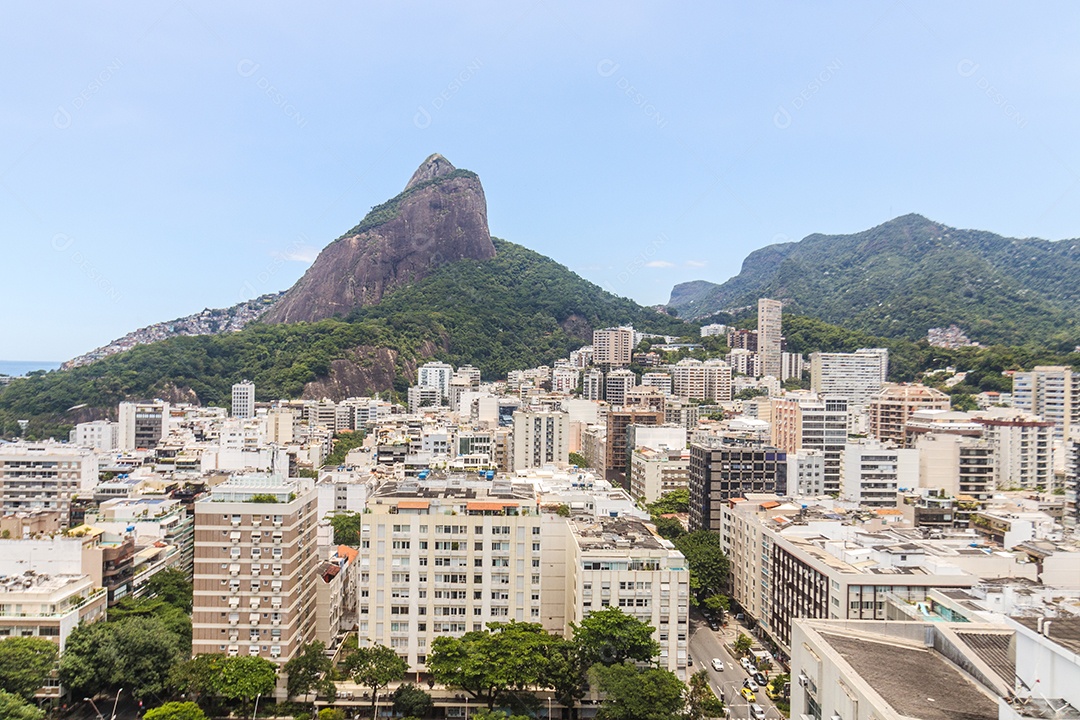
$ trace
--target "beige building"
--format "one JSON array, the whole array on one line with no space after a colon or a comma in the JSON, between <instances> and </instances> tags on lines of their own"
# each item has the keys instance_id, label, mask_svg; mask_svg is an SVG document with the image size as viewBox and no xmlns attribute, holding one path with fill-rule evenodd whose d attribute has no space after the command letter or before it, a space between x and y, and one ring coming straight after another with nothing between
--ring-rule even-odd
<instances>
[{"instance_id":1,"label":"beige building","mask_svg":"<svg viewBox=\"0 0 1080 720\"><path fill-rule=\"evenodd\" d=\"M1061 440L1070 437L1071 428L1080 426L1080 373L1074 372L1072 368L1067 366L1036 366L1029 372L1015 373L1013 377L1013 406L1025 412L1034 414L1054 423L1056 439Z\"/></svg>"},{"instance_id":2,"label":"beige building","mask_svg":"<svg viewBox=\"0 0 1080 720\"><path fill-rule=\"evenodd\" d=\"M690 459L689 450L683 447L675 449L654 449L647 447L641 447L633 450L631 458L630 491L631 496L636 499L643 498L646 503L654 502L664 494L675 490L688 488Z\"/></svg>"},{"instance_id":3,"label":"beige building","mask_svg":"<svg viewBox=\"0 0 1080 720\"><path fill-rule=\"evenodd\" d=\"M885 382L888 368L888 349L861 349L853 353L811 353L810 358L811 389L819 393L847 398L851 411L858 413L864 413L871 398L879 392Z\"/></svg>"},{"instance_id":4,"label":"beige building","mask_svg":"<svg viewBox=\"0 0 1080 720\"><path fill-rule=\"evenodd\" d=\"M887 384L868 403L869 426L870 434L880 441L903 445L905 441L905 427L908 421L915 412L923 410L949 410L951 402L948 395L938 390L919 384Z\"/></svg>"},{"instance_id":5,"label":"beige building","mask_svg":"<svg viewBox=\"0 0 1080 720\"><path fill-rule=\"evenodd\" d=\"M980 438L944 433L926 433L916 438L915 447L919 453L919 487L942 490L949 497L967 496L975 500L986 500L992 495L995 487L994 474L994 450L991 444Z\"/></svg>"},{"instance_id":6,"label":"beige building","mask_svg":"<svg viewBox=\"0 0 1080 720\"><path fill-rule=\"evenodd\" d=\"M195 503L193 654L215 653L260 656L284 664L300 646L314 639L316 611L316 521L317 495L311 482L261 474L233 477L214 488L209 496Z\"/></svg>"},{"instance_id":7,"label":"beige building","mask_svg":"<svg viewBox=\"0 0 1080 720\"><path fill-rule=\"evenodd\" d=\"M779 379L782 374L782 352L783 348L782 325L782 301L762 298L758 302L757 350L761 358L762 374Z\"/></svg>"},{"instance_id":8,"label":"beige building","mask_svg":"<svg viewBox=\"0 0 1080 720\"><path fill-rule=\"evenodd\" d=\"M631 364L635 333L632 327L617 327L613 328L599 329L593 331L593 362L597 365L609 367L623 367Z\"/></svg>"},{"instance_id":9,"label":"beige building","mask_svg":"<svg viewBox=\"0 0 1080 720\"><path fill-rule=\"evenodd\" d=\"M89 496L98 482L98 457L92 450L50 442L40 443L12 443L0 445L0 512L7 513L37 510L57 510L66 516L70 510L71 501L79 495Z\"/></svg>"},{"instance_id":10,"label":"beige building","mask_svg":"<svg viewBox=\"0 0 1080 720\"><path fill-rule=\"evenodd\" d=\"M567 463L569 454L569 417L567 413L559 411L535 410L519 410L513 413L513 469L518 470L542 466L552 463Z\"/></svg>"},{"instance_id":11,"label":"beige building","mask_svg":"<svg viewBox=\"0 0 1080 720\"><path fill-rule=\"evenodd\" d=\"M797 391L772 400L772 445L791 454L800 450L820 450L823 456L822 490L827 493L840 493L841 467L841 456L847 441L849 422L848 404L846 399L820 396L813 392Z\"/></svg>"},{"instance_id":12,"label":"beige building","mask_svg":"<svg viewBox=\"0 0 1080 720\"><path fill-rule=\"evenodd\" d=\"M682 398L722 402L729 402L732 398L732 367L727 363L718 359L702 361L691 358L685 358L669 368L672 379L672 394Z\"/></svg>"}]
</instances>

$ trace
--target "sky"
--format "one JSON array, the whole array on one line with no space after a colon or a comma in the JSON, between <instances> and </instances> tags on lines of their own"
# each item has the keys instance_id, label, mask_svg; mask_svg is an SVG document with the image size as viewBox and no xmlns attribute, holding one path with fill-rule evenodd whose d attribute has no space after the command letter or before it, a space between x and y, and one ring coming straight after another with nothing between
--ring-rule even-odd
<instances>
[{"instance_id":1,"label":"sky","mask_svg":"<svg viewBox=\"0 0 1080 720\"><path fill-rule=\"evenodd\" d=\"M1080 149L1073 119L1080 114L1080 4L971 2L667 3L492 2L488 3L220 3L168 0L116 4L7 3L0 13L0 246L0 360L65 360L143 326L290 287L327 244L401 189L424 158L437 151L483 180L492 234L548 255L603 288L647 305L666 302L673 284L698 279L723 282L755 248L816 233L855 233L912 211L952 226L1053 240L1080 237Z\"/></svg>"}]
</instances>

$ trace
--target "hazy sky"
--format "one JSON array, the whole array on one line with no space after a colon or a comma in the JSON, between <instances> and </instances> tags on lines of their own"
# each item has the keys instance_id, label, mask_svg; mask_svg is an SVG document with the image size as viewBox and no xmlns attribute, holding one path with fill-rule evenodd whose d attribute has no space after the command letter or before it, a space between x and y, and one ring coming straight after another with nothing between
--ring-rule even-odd
<instances>
[{"instance_id":1,"label":"hazy sky","mask_svg":"<svg viewBox=\"0 0 1080 720\"><path fill-rule=\"evenodd\" d=\"M0 269L0 359L64 360L142 326L291 286L324 245L355 224L368 209L400 191L417 165L433 151L481 175L493 234L545 253L611 291L649 305L666 301L673 283L695 279L726 280L754 248L811 234L856 232L912 211L951 225L1054 239L1080 236L1080 152L1075 119L1080 113L1080 5L898 2L802 3L612 3L546 2L330 4L215 3L179 0L121 4L9 3L0 9Z\"/></svg>"}]
</instances>

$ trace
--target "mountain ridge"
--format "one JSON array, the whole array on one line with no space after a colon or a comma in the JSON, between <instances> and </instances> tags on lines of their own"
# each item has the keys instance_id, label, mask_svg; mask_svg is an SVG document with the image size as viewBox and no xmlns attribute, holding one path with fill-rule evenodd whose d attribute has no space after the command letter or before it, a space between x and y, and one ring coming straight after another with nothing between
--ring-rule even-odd
<instances>
[{"instance_id":1,"label":"mountain ridge","mask_svg":"<svg viewBox=\"0 0 1080 720\"><path fill-rule=\"evenodd\" d=\"M669 305L685 317L701 318L723 310L753 305L758 296L783 299L793 312L804 313L832 323L886 337L924 338L928 328L958 324L974 339L987 343L1055 342L1063 347L1080 341L1080 287L1073 279L1080 276L1080 251L1076 240L1009 239L986 231L957 229L911 213L858 233L843 235L810 234L801 241L766 246L748 254L738 275L721 284L698 280L674 286Z\"/></svg>"}]
</instances>

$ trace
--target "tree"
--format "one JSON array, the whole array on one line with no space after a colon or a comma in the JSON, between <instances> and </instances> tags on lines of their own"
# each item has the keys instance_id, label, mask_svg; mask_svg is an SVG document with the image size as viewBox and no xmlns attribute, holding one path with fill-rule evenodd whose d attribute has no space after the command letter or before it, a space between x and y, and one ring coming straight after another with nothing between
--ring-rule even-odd
<instances>
[{"instance_id":1,"label":"tree","mask_svg":"<svg viewBox=\"0 0 1080 720\"><path fill-rule=\"evenodd\" d=\"M588 462L584 455L576 452L570 452L569 455L568 460L570 464L578 466L580 468L584 468L588 467Z\"/></svg>"},{"instance_id":2,"label":"tree","mask_svg":"<svg viewBox=\"0 0 1080 720\"><path fill-rule=\"evenodd\" d=\"M608 666L598 665L589 670L604 698L596 716L597 720L681 720L685 702L683 696L685 685L671 672L654 668L642 669L626 664L617 664Z\"/></svg>"},{"instance_id":3,"label":"tree","mask_svg":"<svg viewBox=\"0 0 1080 720\"><path fill-rule=\"evenodd\" d=\"M45 712L30 704L19 695L0 689L0 718L7 720L44 720Z\"/></svg>"},{"instance_id":4,"label":"tree","mask_svg":"<svg viewBox=\"0 0 1080 720\"><path fill-rule=\"evenodd\" d=\"M30 699L44 684L55 665L58 652L57 645L46 639L38 637L11 637L0 641L0 687L11 693Z\"/></svg>"},{"instance_id":5,"label":"tree","mask_svg":"<svg viewBox=\"0 0 1080 720\"><path fill-rule=\"evenodd\" d=\"M78 626L70 635L60 662L60 679L63 684L73 689L77 696L93 695L103 691L111 692L123 688L139 699L166 694L170 683L170 675L183 657L181 641L160 619L151 617L130 617L114 622L97 623L87 626Z\"/></svg>"},{"instance_id":6,"label":"tree","mask_svg":"<svg viewBox=\"0 0 1080 720\"><path fill-rule=\"evenodd\" d=\"M651 515L655 516L670 513L683 513L689 511L689 489L682 488L665 493L658 499L654 502L648 505L648 509Z\"/></svg>"},{"instance_id":7,"label":"tree","mask_svg":"<svg viewBox=\"0 0 1080 720\"><path fill-rule=\"evenodd\" d=\"M317 720L345 720L345 711L339 708L323 708L319 710Z\"/></svg>"},{"instance_id":8,"label":"tree","mask_svg":"<svg viewBox=\"0 0 1080 720\"><path fill-rule=\"evenodd\" d=\"M488 630L467 632L459 638L444 636L436 638L428 658L428 668L437 682L464 690L492 710L497 700L510 689L521 689L539 684L545 679L548 660L556 640L539 624L512 621L508 623L489 623Z\"/></svg>"},{"instance_id":9,"label":"tree","mask_svg":"<svg viewBox=\"0 0 1080 720\"><path fill-rule=\"evenodd\" d=\"M354 547L361 547L361 514L350 512L338 513L330 517L330 522L334 532L334 543Z\"/></svg>"},{"instance_id":10,"label":"tree","mask_svg":"<svg viewBox=\"0 0 1080 720\"><path fill-rule=\"evenodd\" d=\"M287 676L287 693L290 698L299 695L303 695L313 692L326 694L332 701L336 694L336 687L332 679L333 661L326 654L325 644L319 640L305 645L282 667Z\"/></svg>"},{"instance_id":11,"label":"tree","mask_svg":"<svg viewBox=\"0 0 1080 720\"><path fill-rule=\"evenodd\" d=\"M678 519L667 517L655 517L653 522L658 534L662 537L674 542L677 538L686 533L682 523Z\"/></svg>"},{"instance_id":12,"label":"tree","mask_svg":"<svg viewBox=\"0 0 1080 720\"><path fill-rule=\"evenodd\" d=\"M393 712L406 717L413 717L420 718L426 716L431 710L433 706L432 695L411 683L406 683L399 686L393 694Z\"/></svg>"},{"instance_id":13,"label":"tree","mask_svg":"<svg viewBox=\"0 0 1080 720\"><path fill-rule=\"evenodd\" d=\"M408 671L408 664L392 649L382 645L375 645L368 647L359 648L345 659L345 666L354 682L372 689L371 706L375 705L379 689L385 687L390 683L403 679Z\"/></svg>"},{"instance_id":14,"label":"tree","mask_svg":"<svg viewBox=\"0 0 1080 720\"><path fill-rule=\"evenodd\" d=\"M184 572L173 568L168 568L154 574L147 582L146 595L159 599L190 614L193 606L193 585Z\"/></svg>"},{"instance_id":15,"label":"tree","mask_svg":"<svg viewBox=\"0 0 1080 720\"><path fill-rule=\"evenodd\" d=\"M661 651L653 636L654 628L647 623L625 613L619 607L608 607L591 613L578 625L572 625L574 641L582 655L584 664L587 668L597 662L606 665L620 664L626 661L649 662Z\"/></svg>"},{"instance_id":16,"label":"tree","mask_svg":"<svg viewBox=\"0 0 1080 720\"><path fill-rule=\"evenodd\" d=\"M556 637L548 655L544 681L552 690L555 698L560 704L573 712L579 702L587 692L587 667L584 663L583 654L575 641Z\"/></svg>"},{"instance_id":17,"label":"tree","mask_svg":"<svg viewBox=\"0 0 1080 720\"><path fill-rule=\"evenodd\" d=\"M730 610L730 597L720 594L715 594L705 598L702 604L705 610L714 615L719 615Z\"/></svg>"},{"instance_id":18,"label":"tree","mask_svg":"<svg viewBox=\"0 0 1080 720\"><path fill-rule=\"evenodd\" d=\"M155 618L161 621L169 631L173 633L180 639L182 649L189 655L192 639L192 623L190 615L190 609L186 610L159 597L149 597L137 598L129 596L124 598L108 611L108 622L116 622L130 617Z\"/></svg>"},{"instance_id":19,"label":"tree","mask_svg":"<svg viewBox=\"0 0 1080 720\"><path fill-rule=\"evenodd\" d=\"M231 701L240 701L244 713L247 714L249 706L257 697L271 695L275 690L277 675L277 666L265 658L254 656L223 657L218 666L218 675L213 679L212 686L215 695Z\"/></svg>"},{"instance_id":20,"label":"tree","mask_svg":"<svg viewBox=\"0 0 1080 720\"><path fill-rule=\"evenodd\" d=\"M699 601L704 598L721 592L725 587L730 565L720 546L719 535L706 530L700 530L680 536L674 543L686 558L689 567L691 585Z\"/></svg>"},{"instance_id":21,"label":"tree","mask_svg":"<svg viewBox=\"0 0 1080 720\"><path fill-rule=\"evenodd\" d=\"M195 702L168 702L159 707L148 710L144 716L144 720L207 720L207 716Z\"/></svg>"},{"instance_id":22,"label":"tree","mask_svg":"<svg viewBox=\"0 0 1080 720\"><path fill-rule=\"evenodd\" d=\"M753 645L753 642L751 638L745 634L740 632L737 637L733 647L737 655L743 656L749 653Z\"/></svg>"},{"instance_id":23,"label":"tree","mask_svg":"<svg viewBox=\"0 0 1080 720\"><path fill-rule=\"evenodd\" d=\"M702 720L706 718L719 717L723 711L724 704L714 693L709 683L709 675L704 669L693 674L688 684L686 720Z\"/></svg>"}]
</instances>

